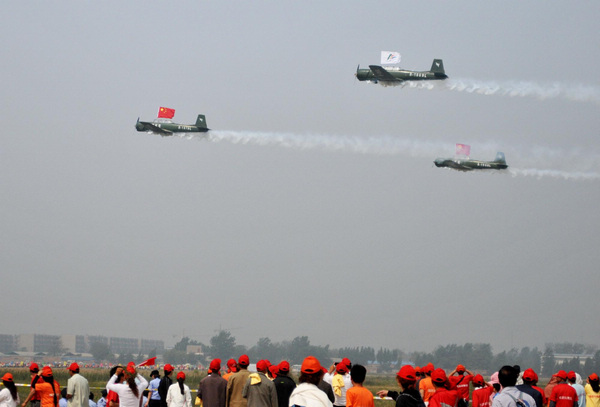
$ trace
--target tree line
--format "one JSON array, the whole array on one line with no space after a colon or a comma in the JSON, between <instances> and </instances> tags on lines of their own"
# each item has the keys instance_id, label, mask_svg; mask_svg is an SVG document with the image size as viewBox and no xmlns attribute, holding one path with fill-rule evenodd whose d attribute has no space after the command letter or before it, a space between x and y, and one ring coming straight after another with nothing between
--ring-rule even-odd
<instances>
[{"instance_id":1,"label":"tree line","mask_svg":"<svg viewBox=\"0 0 600 407\"><path fill-rule=\"evenodd\" d=\"M249 347L235 343L236 339L228 330L221 330L209 340L209 344L204 344L186 337L182 338L172 349L165 351L162 357L165 363L180 364L205 365L214 358L225 360L247 354L252 362L266 358L274 363L285 359L291 364L301 364L306 355L312 355L318 358L323 365L329 365L335 360L347 357L355 363L366 365L374 363L379 364L382 371L393 372L405 363L412 363L418 366L422 366L430 362L447 370L453 370L457 364L464 364L469 370L489 374L504 365L519 365L523 369L532 368L543 377L549 377L559 369L576 371L585 377L593 372L600 373L600 351L597 346L566 342L546 344L543 352L536 347L527 347L494 353L490 344L468 343L462 345L454 344L436 347L432 352L404 352L399 349L364 347L352 347L332 348L328 345L322 346L311 344L308 336L299 336L289 341L274 342L267 337L260 338L255 345ZM116 359L106 347L92 345L91 352L97 361ZM119 355L119 360L128 360L141 361L148 357L157 356L155 352L148 355ZM202 354L187 353L188 345L201 346ZM569 354L575 356L557 362L556 354L564 355Z\"/></svg>"}]
</instances>

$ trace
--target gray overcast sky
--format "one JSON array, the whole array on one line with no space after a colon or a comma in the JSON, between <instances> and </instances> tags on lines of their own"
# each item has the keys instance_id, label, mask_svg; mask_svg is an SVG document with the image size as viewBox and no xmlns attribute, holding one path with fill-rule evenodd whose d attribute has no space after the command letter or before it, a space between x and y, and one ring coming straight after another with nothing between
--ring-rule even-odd
<instances>
[{"instance_id":1,"label":"gray overcast sky","mask_svg":"<svg viewBox=\"0 0 600 407\"><path fill-rule=\"evenodd\" d=\"M0 63L2 78L0 159L3 316L0 333L61 333L158 338L172 344L184 335L207 343L219 328L230 329L240 344L253 345L262 336L278 341L306 334L314 345L382 347L429 351L441 343L490 342L495 350L565 341L592 343L600 336L600 326L589 322L597 304L600 212L599 78L600 2L584 1L377 1L172 1L64 1L56 2L5 1L0 19ZM402 52L402 67L426 71L434 58L443 58L449 81L432 89L387 87L355 81L356 65L378 64L381 50ZM193 123L198 113L206 114L213 139L164 138L134 131L135 118L153 120L160 105L176 109L175 122ZM473 158L492 159L498 149L505 152L511 173L466 174L432 167L433 158L453 155L456 142L470 144Z\"/></svg>"}]
</instances>

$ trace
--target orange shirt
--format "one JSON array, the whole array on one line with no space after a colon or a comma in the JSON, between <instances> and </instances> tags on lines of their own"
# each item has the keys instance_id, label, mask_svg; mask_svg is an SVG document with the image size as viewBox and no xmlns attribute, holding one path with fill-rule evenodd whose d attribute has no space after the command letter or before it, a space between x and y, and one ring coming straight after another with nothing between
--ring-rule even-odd
<instances>
[{"instance_id":1,"label":"orange shirt","mask_svg":"<svg viewBox=\"0 0 600 407\"><path fill-rule=\"evenodd\" d=\"M348 389L346 393L346 407L374 407L374 403L373 394L367 389L361 386L354 385L354 386Z\"/></svg>"},{"instance_id":2,"label":"orange shirt","mask_svg":"<svg viewBox=\"0 0 600 407\"><path fill-rule=\"evenodd\" d=\"M422 392L422 397L424 402L428 402L432 395L435 394L436 390L432 383L431 377L428 376L424 378L419 382L419 391Z\"/></svg>"},{"instance_id":3,"label":"orange shirt","mask_svg":"<svg viewBox=\"0 0 600 407\"><path fill-rule=\"evenodd\" d=\"M55 407L54 400L54 394L56 394L56 406L58 406L58 402L61 397L60 392L60 386L58 382L54 379L54 390L49 383L36 383L35 387L36 393L40 393L41 407Z\"/></svg>"}]
</instances>

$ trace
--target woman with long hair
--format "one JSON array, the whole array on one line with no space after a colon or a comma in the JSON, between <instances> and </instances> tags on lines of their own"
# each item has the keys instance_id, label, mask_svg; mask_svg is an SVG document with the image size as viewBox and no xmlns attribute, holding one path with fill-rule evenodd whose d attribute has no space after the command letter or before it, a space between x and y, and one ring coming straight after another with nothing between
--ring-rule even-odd
<instances>
[{"instance_id":1,"label":"woman with long hair","mask_svg":"<svg viewBox=\"0 0 600 407\"><path fill-rule=\"evenodd\" d=\"M59 403L60 386L58 382L54 379L52 370L50 366L46 366L37 374L32 383L35 393L39 393L41 398L41 407L57 407ZM40 376L43 380L43 382L39 381Z\"/></svg>"},{"instance_id":2,"label":"woman with long hair","mask_svg":"<svg viewBox=\"0 0 600 407\"><path fill-rule=\"evenodd\" d=\"M117 368L114 375L110 379L106 386L108 390L113 391L119 395L119 407L139 407L143 390L147 387L148 383L146 379L137 373L137 370L134 363L130 362L124 370L122 367ZM123 383L116 383L120 374L123 374Z\"/></svg>"},{"instance_id":3,"label":"woman with long hair","mask_svg":"<svg viewBox=\"0 0 600 407\"><path fill-rule=\"evenodd\" d=\"M191 392L189 388L185 383L185 372L179 372L176 377L177 383L174 383L169 387L167 395L166 400L168 407L192 407L192 401Z\"/></svg>"},{"instance_id":4,"label":"woman with long hair","mask_svg":"<svg viewBox=\"0 0 600 407\"><path fill-rule=\"evenodd\" d=\"M0 407L16 407L20 402L19 396L11 373L7 373L3 375L2 380L4 387L0 392Z\"/></svg>"},{"instance_id":5,"label":"woman with long hair","mask_svg":"<svg viewBox=\"0 0 600 407\"><path fill-rule=\"evenodd\" d=\"M599 377L596 373L592 373L588 378L587 383L585 387L586 401L586 407L600 407L600 381Z\"/></svg>"}]
</instances>

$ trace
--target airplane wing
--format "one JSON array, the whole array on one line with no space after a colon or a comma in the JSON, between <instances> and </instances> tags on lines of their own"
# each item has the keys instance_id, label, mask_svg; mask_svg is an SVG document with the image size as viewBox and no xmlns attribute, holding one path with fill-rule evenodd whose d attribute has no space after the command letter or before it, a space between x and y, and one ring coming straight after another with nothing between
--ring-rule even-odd
<instances>
[{"instance_id":1,"label":"airplane wing","mask_svg":"<svg viewBox=\"0 0 600 407\"><path fill-rule=\"evenodd\" d=\"M369 65L369 67L373 73L377 80L390 82L403 81L398 79L393 76L386 70L383 67L375 65Z\"/></svg>"},{"instance_id":2,"label":"airplane wing","mask_svg":"<svg viewBox=\"0 0 600 407\"><path fill-rule=\"evenodd\" d=\"M149 131L160 134L165 136L169 136L173 135L173 132L165 129L163 129L150 123L145 123L145 128L146 126L147 131Z\"/></svg>"}]
</instances>

